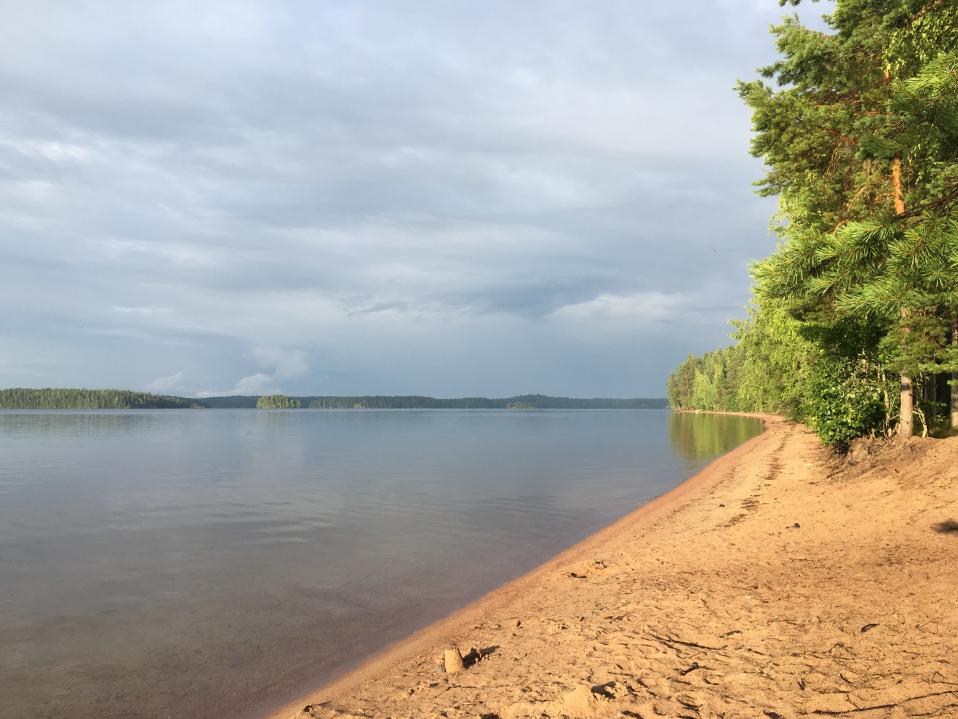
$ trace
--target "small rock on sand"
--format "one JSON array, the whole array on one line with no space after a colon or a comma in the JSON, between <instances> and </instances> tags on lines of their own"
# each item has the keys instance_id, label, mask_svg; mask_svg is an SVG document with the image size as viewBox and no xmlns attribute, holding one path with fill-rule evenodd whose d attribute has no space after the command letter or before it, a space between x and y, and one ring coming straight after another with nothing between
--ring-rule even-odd
<instances>
[{"instance_id":1,"label":"small rock on sand","mask_svg":"<svg viewBox=\"0 0 958 719\"><path fill-rule=\"evenodd\" d=\"M447 674L451 674L463 671L465 667L462 657L457 647L450 647L444 651L443 660L444 669Z\"/></svg>"}]
</instances>

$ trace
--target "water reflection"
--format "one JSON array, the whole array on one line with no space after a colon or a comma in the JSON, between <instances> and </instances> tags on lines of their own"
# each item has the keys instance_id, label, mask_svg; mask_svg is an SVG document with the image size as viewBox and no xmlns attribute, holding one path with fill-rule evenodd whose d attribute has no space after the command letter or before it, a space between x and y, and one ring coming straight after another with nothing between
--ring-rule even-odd
<instances>
[{"instance_id":1,"label":"water reflection","mask_svg":"<svg viewBox=\"0 0 958 719\"><path fill-rule=\"evenodd\" d=\"M337 670L519 574L648 500L667 491L707 462L760 430L756 420L712 415L671 415L665 411L323 411L142 410L126 412L0 412L0 716L62 716L87 719L262 715L274 701L290 698Z\"/></svg>"},{"instance_id":2,"label":"water reflection","mask_svg":"<svg viewBox=\"0 0 958 719\"><path fill-rule=\"evenodd\" d=\"M724 454L757 434L761 431L762 421L754 418L730 415L682 412L669 414L669 437L671 446L676 453L691 463L696 463Z\"/></svg>"},{"instance_id":3,"label":"water reflection","mask_svg":"<svg viewBox=\"0 0 958 719\"><path fill-rule=\"evenodd\" d=\"M5 437L20 436L32 436L37 438L90 437L121 433L127 434L151 430L154 426L163 426L162 418L153 412L138 410L121 411L113 410L82 410L65 412L58 410L0 410L0 435ZM197 414L196 410L163 410L172 414L192 413Z\"/></svg>"}]
</instances>

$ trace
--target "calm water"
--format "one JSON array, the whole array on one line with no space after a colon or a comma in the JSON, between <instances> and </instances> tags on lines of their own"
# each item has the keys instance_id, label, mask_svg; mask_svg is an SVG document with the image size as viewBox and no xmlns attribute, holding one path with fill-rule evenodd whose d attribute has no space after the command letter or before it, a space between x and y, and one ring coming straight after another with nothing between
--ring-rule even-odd
<instances>
[{"instance_id":1,"label":"calm water","mask_svg":"<svg viewBox=\"0 0 958 719\"><path fill-rule=\"evenodd\" d=\"M711 459L761 431L757 420L651 411L162 411L122 412L0 412L0 716L93 718L218 716L241 708L240 715L256 716L354 664L357 660L540 563L640 504L676 485Z\"/></svg>"}]
</instances>

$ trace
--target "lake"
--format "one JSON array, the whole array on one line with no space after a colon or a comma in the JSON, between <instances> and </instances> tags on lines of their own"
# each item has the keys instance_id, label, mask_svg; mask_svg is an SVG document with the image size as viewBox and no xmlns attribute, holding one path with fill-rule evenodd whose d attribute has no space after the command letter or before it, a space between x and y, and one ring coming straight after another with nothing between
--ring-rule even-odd
<instances>
[{"instance_id":1,"label":"lake","mask_svg":"<svg viewBox=\"0 0 958 719\"><path fill-rule=\"evenodd\" d=\"M350 667L366 656L514 578L690 476L712 459L762 431L758 420L731 416L675 414L662 410L440 410L370 411L142 410L0 412L0 716L19 719L61 716L84 719L222 716L257 717Z\"/></svg>"}]
</instances>

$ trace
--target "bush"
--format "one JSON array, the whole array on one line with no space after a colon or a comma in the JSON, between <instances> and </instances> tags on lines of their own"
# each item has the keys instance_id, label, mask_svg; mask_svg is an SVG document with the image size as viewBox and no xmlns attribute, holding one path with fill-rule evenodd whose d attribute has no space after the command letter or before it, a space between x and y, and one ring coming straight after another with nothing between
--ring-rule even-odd
<instances>
[{"instance_id":1,"label":"bush","mask_svg":"<svg viewBox=\"0 0 958 719\"><path fill-rule=\"evenodd\" d=\"M895 396L887 392L889 388L866 372L867 365L849 360L822 360L810 380L806 400L807 422L824 443L843 450L851 440L859 437L884 433L886 420L886 397Z\"/></svg>"}]
</instances>

